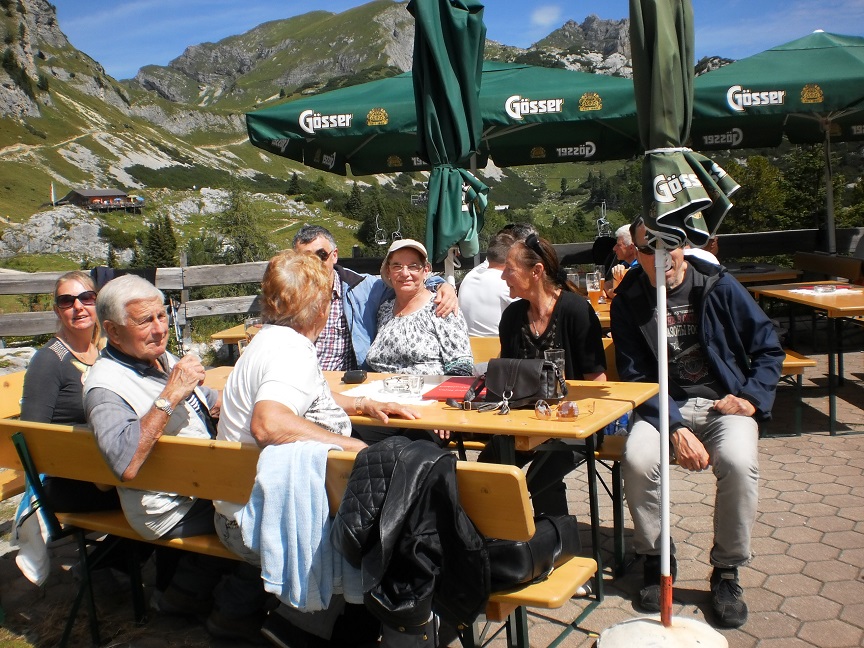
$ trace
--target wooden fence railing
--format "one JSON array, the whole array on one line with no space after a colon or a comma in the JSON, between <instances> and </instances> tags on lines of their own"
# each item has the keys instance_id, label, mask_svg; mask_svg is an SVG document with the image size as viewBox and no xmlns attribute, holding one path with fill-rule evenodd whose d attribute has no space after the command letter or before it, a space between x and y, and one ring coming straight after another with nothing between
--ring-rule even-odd
<instances>
[{"instance_id":1,"label":"wooden fence railing","mask_svg":"<svg viewBox=\"0 0 864 648\"><path fill-rule=\"evenodd\" d=\"M240 314L258 311L256 294L241 296L206 299L188 299L188 291L198 287L260 283L267 262L227 265L190 266L179 268L157 268L155 286L168 291L180 291L181 295L178 317L181 326L195 318L218 315ZM721 235L719 239L721 257L725 260L785 254L792 254L797 251L813 251L819 248L819 232L815 230L784 231ZM39 312L0 313L0 340L5 337L41 335L55 331L57 326L55 314L51 310ZM20 273L0 271L0 295L22 295L51 294L56 279L64 272ZM563 265L590 264L592 242L555 245ZM864 228L849 228L836 231L837 248L840 254L849 254L864 248ZM381 263L381 258L348 258L340 258L341 264L356 271L377 274ZM467 266L471 267L483 257L468 260ZM443 265L437 264L434 269L443 271Z\"/></svg>"}]
</instances>

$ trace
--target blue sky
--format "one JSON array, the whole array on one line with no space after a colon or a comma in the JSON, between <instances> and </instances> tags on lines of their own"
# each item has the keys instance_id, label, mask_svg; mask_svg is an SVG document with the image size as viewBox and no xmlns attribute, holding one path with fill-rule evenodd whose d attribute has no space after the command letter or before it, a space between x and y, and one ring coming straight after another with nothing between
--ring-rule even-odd
<instances>
[{"instance_id":1,"label":"blue sky","mask_svg":"<svg viewBox=\"0 0 864 648\"><path fill-rule=\"evenodd\" d=\"M365 3L361 0L244 0L54 0L61 29L75 46L101 63L109 74L119 79L132 78L140 67L150 64L164 65L180 55L187 46L205 42L215 42L227 36L240 34L266 21L289 17L315 9L337 13ZM817 29L842 34L864 36L864 0L693 0L696 28L696 56L718 55L738 59L803 36ZM628 0L487 0L485 14L488 37L505 44L526 47L571 19L581 23L590 13L609 19L624 19L629 13Z\"/></svg>"}]
</instances>

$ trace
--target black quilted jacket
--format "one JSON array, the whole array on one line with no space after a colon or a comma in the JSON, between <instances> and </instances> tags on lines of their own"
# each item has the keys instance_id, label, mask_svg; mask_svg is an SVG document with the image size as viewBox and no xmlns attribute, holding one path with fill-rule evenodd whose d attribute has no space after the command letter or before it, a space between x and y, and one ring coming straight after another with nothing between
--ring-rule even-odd
<instances>
[{"instance_id":1,"label":"black quilted jacket","mask_svg":"<svg viewBox=\"0 0 864 648\"><path fill-rule=\"evenodd\" d=\"M485 541L459 504L455 472L455 457L428 441L410 441L404 437L393 436L359 452L332 529L332 541L352 564L361 568L365 604L383 623L395 626L421 626L429 619L433 610L453 624L471 624L484 608L490 592L489 562Z\"/></svg>"}]
</instances>

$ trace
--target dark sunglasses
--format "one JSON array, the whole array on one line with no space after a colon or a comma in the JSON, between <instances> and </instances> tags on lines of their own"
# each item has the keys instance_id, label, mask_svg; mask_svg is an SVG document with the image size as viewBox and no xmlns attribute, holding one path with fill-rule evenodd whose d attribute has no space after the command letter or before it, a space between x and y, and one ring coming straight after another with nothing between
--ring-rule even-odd
<instances>
[{"instance_id":1,"label":"dark sunglasses","mask_svg":"<svg viewBox=\"0 0 864 648\"><path fill-rule=\"evenodd\" d=\"M77 299L82 305L91 306L95 304L97 293L94 291L86 291L77 295L63 294L56 295L55 302L58 307L62 309L67 309L72 307Z\"/></svg>"},{"instance_id":2,"label":"dark sunglasses","mask_svg":"<svg viewBox=\"0 0 864 648\"><path fill-rule=\"evenodd\" d=\"M332 253L332 251L329 252L323 249L319 249L314 252L314 253L317 257L323 261L327 261L327 260Z\"/></svg>"},{"instance_id":3,"label":"dark sunglasses","mask_svg":"<svg viewBox=\"0 0 864 648\"><path fill-rule=\"evenodd\" d=\"M643 246L636 246L637 251L642 254L650 256L655 256L655 249L649 245L645 245Z\"/></svg>"}]
</instances>

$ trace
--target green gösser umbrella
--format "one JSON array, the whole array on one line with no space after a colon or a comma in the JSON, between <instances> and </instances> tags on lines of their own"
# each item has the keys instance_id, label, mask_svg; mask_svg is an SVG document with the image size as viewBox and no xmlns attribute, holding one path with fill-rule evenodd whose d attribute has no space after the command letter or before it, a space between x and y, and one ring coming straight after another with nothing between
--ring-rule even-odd
<instances>
[{"instance_id":1,"label":"green g\u00f6sser umbrella","mask_svg":"<svg viewBox=\"0 0 864 648\"><path fill-rule=\"evenodd\" d=\"M739 187L722 169L703 156L683 148L689 138L692 116L694 68L693 63L694 44L692 7L689 0L631 0L631 47L633 62L633 78L640 134L645 150L645 163L643 167L643 208L647 227L652 234L662 239L666 247L679 247L687 241L701 247L716 231L731 206L727 197Z\"/></svg>"},{"instance_id":2,"label":"green g\u00f6sser umbrella","mask_svg":"<svg viewBox=\"0 0 864 648\"><path fill-rule=\"evenodd\" d=\"M459 242L463 256L472 256L479 251L478 233L482 228L488 188L468 171L462 168L479 149L482 127L479 99L486 29L483 19L484 6L476 0L411 0L406 7L416 19L412 73L416 113L419 155L433 166L429 180L426 231L426 246L432 258L438 262L446 257L451 246Z\"/></svg>"},{"instance_id":3,"label":"green g\u00f6sser umbrella","mask_svg":"<svg viewBox=\"0 0 864 648\"><path fill-rule=\"evenodd\" d=\"M695 80L693 143L700 150L778 146L784 134L793 143L825 143L827 199L826 219L829 252L836 252L833 216L833 200L830 163L830 142L864 140L864 38L818 32L773 48L702 75Z\"/></svg>"},{"instance_id":4,"label":"green g\u00f6sser umbrella","mask_svg":"<svg viewBox=\"0 0 864 648\"><path fill-rule=\"evenodd\" d=\"M594 161L629 158L641 153L632 81L622 78L567 70L488 61L484 63L479 101L483 131L476 166L484 167L490 154L499 167L577 161ZM418 171L428 171L432 166L419 156L412 74L408 73L271 106L245 115L250 139L255 146L320 170L346 175L349 168L353 175Z\"/></svg>"}]
</instances>

